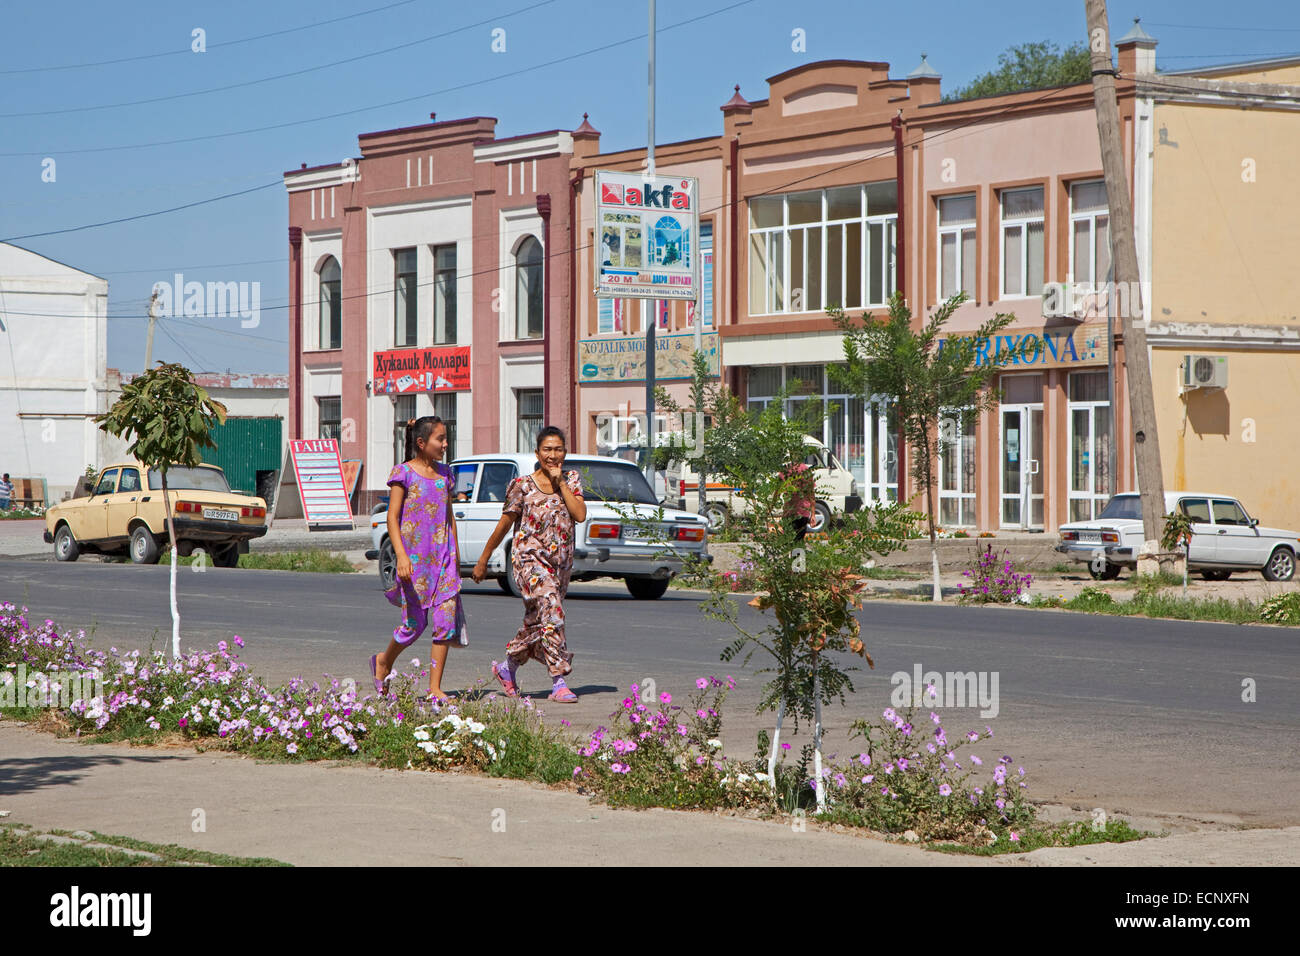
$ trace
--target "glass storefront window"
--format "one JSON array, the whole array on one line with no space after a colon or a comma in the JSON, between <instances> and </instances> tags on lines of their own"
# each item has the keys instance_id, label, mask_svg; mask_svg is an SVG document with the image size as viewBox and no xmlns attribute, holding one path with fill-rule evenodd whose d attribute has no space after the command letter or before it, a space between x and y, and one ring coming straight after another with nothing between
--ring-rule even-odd
<instances>
[{"instance_id":1,"label":"glass storefront window","mask_svg":"<svg viewBox=\"0 0 1300 956\"><path fill-rule=\"evenodd\" d=\"M939 422L939 486L940 490L939 521L943 527L974 527L976 522L975 474L976 468L976 416L971 408L959 411L953 410L944 415Z\"/></svg>"},{"instance_id":2,"label":"glass storefront window","mask_svg":"<svg viewBox=\"0 0 1300 956\"><path fill-rule=\"evenodd\" d=\"M1069 444L1070 454L1069 521L1091 521L1100 514L1112 492L1110 457L1110 407L1107 401L1107 373L1103 371L1071 373L1069 377L1069 415L1070 427Z\"/></svg>"}]
</instances>

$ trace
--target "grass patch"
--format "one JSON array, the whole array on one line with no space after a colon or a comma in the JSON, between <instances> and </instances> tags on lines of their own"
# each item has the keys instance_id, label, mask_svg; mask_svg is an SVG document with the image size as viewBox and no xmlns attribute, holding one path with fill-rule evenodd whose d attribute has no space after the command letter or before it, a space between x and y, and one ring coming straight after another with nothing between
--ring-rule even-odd
<instances>
[{"instance_id":1,"label":"grass patch","mask_svg":"<svg viewBox=\"0 0 1300 956\"><path fill-rule=\"evenodd\" d=\"M1090 822L1079 822L1044 825L1035 824L1016 831L1000 827L991 829L989 833L997 839L988 845L976 846L953 843L933 843L927 848L940 852L979 856L994 856L1012 853L1023 853L1047 847L1070 847L1106 843L1123 843L1158 836L1154 833L1136 830L1123 821L1110 820L1102 827L1096 827ZM1014 831L1016 840L1010 837Z\"/></svg>"},{"instance_id":2,"label":"grass patch","mask_svg":"<svg viewBox=\"0 0 1300 956\"><path fill-rule=\"evenodd\" d=\"M1184 598L1179 595L1165 593L1154 587L1141 588L1130 600L1117 600L1105 589L1089 586L1073 598L1065 599L1054 596L1036 596L1030 606L1038 608L1055 608L1119 616L1142 616L1175 620L1208 621L1240 624L1271 623L1294 626L1300 625L1300 597L1287 596L1280 600L1275 598L1258 605L1245 598Z\"/></svg>"},{"instance_id":3,"label":"grass patch","mask_svg":"<svg viewBox=\"0 0 1300 956\"><path fill-rule=\"evenodd\" d=\"M860 573L863 578L878 580L919 580L927 576L923 573L892 567L878 567L863 568Z\"/></svg>"},{"instance_id":4,"label":"grass patch","mask_svg":"<svg viewBox=\"0 0 1300 956\"><path fill-rule=\"evenodd\" d=\"M0 511L0 520L23 520L40 518L44 518L44 511L38 511L26 508L17 508Z\"/></svg>"},{"instance_id":5,"label":"grass patch","mask_svg":"<svg viewBox=\"0 0 1300 956\"><path fill-rule=\"evenodd\" d=\"M162 845L120 836L111 836L92 831L94 842L125 849L150 852L163 858L159 861L109 849L88 846L84 843L50 842L16 832L16 824L2 824L0 828L0 866L85 867L150 867L195 864L223 867L282 867L290 864L268 858L244 858L191 849L170 844ZM51 830L54 835L72 837L68 831Z\"/></svg>"},{"instance_id":6,"label":"grass patch","mask_svg":"<svg viewBox=\"0 0 1300 956\"><path fill-rule=\"evenodd\" d=\"M344 555L316 549L283 552L258 552L239 555L238 568L256 570L274 570L322 573L356 573L357 569ZM196 552L192 555L178 558L178 564L189 566L201 561L211 566L211 559ZM157 563L161 565L170 565L170 549L166 549L160 556Z\"/></svg>"},{"instance_id":7,"label":"grass patch","mask_svg":"<svg viewBox=\"0 0 1300 956\"><path fill-rule=\"evenodd\" d=\"M1155 574L1149 574L1139 575L1133 572L1127 578L1117 579L1117 585L1126 588L1145 588L1182 587L1184 577L1164 571L1160 571Z\"/></svg>"}]
</instances>

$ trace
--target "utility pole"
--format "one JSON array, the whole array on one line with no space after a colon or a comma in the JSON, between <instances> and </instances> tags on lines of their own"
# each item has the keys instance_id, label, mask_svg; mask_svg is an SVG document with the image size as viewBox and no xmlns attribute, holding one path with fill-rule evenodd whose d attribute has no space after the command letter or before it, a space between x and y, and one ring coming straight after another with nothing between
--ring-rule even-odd
<instances>
[{"instance_id":1,"label":"utility pole","mask_svg":"<svg viewBox=\"0 0 1300 956\"><path fill-rule=\"evenodd\" d=\"M647 319L645 327L646 371L646 474L652 493L655 493L655 447L654 443L655 425L655 410L654 393L656 374L655 336L660 300L652 299L645 303L642 313ZM647 176L653 178L656 172L655 161L655 95L656 87L655 68L656 46L656 0L649 0L648 61L648 125ZM648 237L642 237L642 256L652 247ZM645 263L647 268L651 268L651 263Z\"/></svg>"},{"instance_id":2,"label":"utility pole","mask_svg":"<svg viewBox=\"0 0 1300 956\"><path fill-rule=\"evenodd\" d=\"M144 372L148 372L152 365L152 354L155 326L158 318L157 309L158 291L155 289L151 296L148 311L149 324L147 334L145 362Z\"/></svg>"},{"instance_id":3,"label":"utility pole","mask_svg":"<svg viewBox=\"0 0 1300 956\"><path fill-rule=\"evenodd\" d=\"M1145 313L1150 304L1141 300L1132 207L1123 157L1116 92L1116 72L1112 60L1105 0L1085 0L1094 97L1109 210L1113 268L1116 287L1128 289L1129 314L1121 317L1128 393L1145 539L1158 542L1163 534L1165 508L1163 479L1154 405L1152 379L1145 332ZM1108 294L1114 299L1114 288Z\"/></svg>"}]
</instances>

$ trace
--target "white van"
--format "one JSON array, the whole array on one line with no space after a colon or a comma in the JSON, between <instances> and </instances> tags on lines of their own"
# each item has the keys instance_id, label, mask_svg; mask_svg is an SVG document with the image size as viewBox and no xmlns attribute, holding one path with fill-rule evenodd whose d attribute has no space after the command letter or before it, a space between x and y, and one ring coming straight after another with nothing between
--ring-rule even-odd
<instances>
[{"instance_id":1,"label":"white van","mask_svg":"<svg viewBox=\"0 0 1300 956\"><path fill-rule=\"evenodd\" d=\"M810 532L822 531L833 515L857 512L864 503L859 495L856 480L821 441L811 436L804 435L805 461L816 475L816 489L815 514L808 528ZM725 526L731 515L745 514L749 507L739 488L732 485L724 478L714 478L706 483L704 516L708 519L710 531L716 531ZM668 496L665 502L686 511L698 513L698 476L691 467L692 459L670 462L667 473Z\"/></svg>"}]
</instances>

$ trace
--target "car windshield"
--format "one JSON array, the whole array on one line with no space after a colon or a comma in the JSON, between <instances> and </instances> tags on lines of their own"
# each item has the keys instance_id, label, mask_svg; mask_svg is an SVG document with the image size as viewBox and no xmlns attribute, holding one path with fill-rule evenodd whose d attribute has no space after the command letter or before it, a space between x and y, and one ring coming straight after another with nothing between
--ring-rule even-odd
<instances>
[{"instance_id":1,"label":"car windshield","mask_svg":"<svg viewBox=\"0 0 1300 956\"><path fill-rule=\"evenodd\" d=\"M612 462L607 464L584 461L565 465L566 470L570 469L577 470L580 476L585 499L589 501L611 501L643 503L653 505L658 503L642 473L633 467Z\"/></svg>"},{"instance_id":2,"label":"car windshield","mask_svg":"<svg viewBox=\"0 0 1300 956\"><path fill-rule=\"evenodd\" d=\"M1098 517L1100 519L1142 519L1140 497L1139 495L1118 495L1112 497Z\"/></svg>"},{"instance_id":3,"label":"car windshield","mask_svg":"<svg viewBox=\"0 0 1300 956\"><path fill-rule=\"evenodd\" d=\"M167 485L169 490L187 489L229 493L230 489L223 472L214 468L187 467L175 466L167 470ZM162 490L161 472L151 469L148 477L150 490Z\"/></svg>"}]
</instances>

